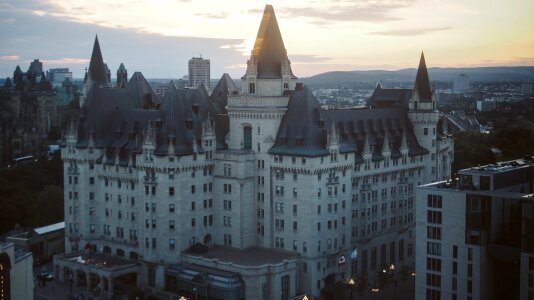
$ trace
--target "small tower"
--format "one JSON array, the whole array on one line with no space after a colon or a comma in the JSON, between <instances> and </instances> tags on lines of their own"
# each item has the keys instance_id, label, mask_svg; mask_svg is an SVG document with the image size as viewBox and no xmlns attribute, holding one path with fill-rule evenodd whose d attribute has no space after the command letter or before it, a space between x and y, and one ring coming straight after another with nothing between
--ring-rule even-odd
<instances>
[{"instance_id":1,"label":"small tower","mask_svg":"<svg viewBox=\"0 0 534 300\"><path fill-rule=\"evenodd\" d=\"M291 67L276 18L272 5L266 5L263 16L254 46L252 50L250 58L247 62L247 68L246 73L242 78L242 92L245 94L250 94L262 96L281 96L285 90L294 90L298 78L292 72Z\"/></svg>"},{"instance_id":2,"label":"small tower","mask_svg":"<svg viewBox=\"0 0 534 300\"><path fill-rule=\"evenodd\" d=\"M121 63L117 71L117 86L118 88L122 88L126 87L126 84L128 80L128 76L127 71L123 63Z\"/></svg>"},{"instance_id":3,"label":"small tower","mask_svg":"<svg viewBox=\"0 0 534 300\"><path fill-rule=\"evenodd\" d=\"M436 168L436 152L437 126L439 118L439 113L436 109L435 98L431 87L425 60L422 52L413 90L412 97L409 101L409 105L408 116L413 126L413 131L420 146L424 148L430 152L425 159L434 167L426 168L425 181L433 181L437 179ZM407 138L405 133L403 139ZM414 146L408 144L407 147Z\"/></svg>"},{"instance_id":4,"label":"small tower","mask_svg":"<svg viewBox=\"0 0 534 300\"><path fill-rule=\"evenodd\" d=\"M108 69L104 63L98 40L98 36L96 36L94 44L89 67L84 80L82 97L80 97L80 108L84 105L85 101L90 90L94 87L107 87L111 85L110 81L108 77Z\"/></svg>"},{"instance_id":5,"label":"small tower","mask_svg":"<svg viewBox=\"0 0 534 300\"><path fill-rule=\"evenodd\" d=\"M412 97L409 102L409 109L414 110L436 110L435 102L435 98L431 87L427 68L425 60L424 54L422 51L418 69L414 85Z\"/></svg>"}]
</instances>

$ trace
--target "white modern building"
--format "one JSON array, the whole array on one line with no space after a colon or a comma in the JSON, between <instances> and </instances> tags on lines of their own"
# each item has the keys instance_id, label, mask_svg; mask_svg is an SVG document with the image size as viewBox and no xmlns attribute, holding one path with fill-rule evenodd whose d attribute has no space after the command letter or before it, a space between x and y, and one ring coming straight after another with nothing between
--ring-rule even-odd
<instances>
[{"instance_id":1,"label":"white modern building","mask_svg":"<svg viewBox=\"0 0 534 300\"><path fill-rule=\"evenodd\" d=\"M46 75L47 79L51 82L53 87L57 87L62 85L64 81L68 79L72 82L72 72L69 71L69 68L53 68L48 70Z\"/></svg>"},{"instance_id":2,"label":"white modern building","mask_svg":"<svg viewBox=\"0 0 534 300\"><path fill-rule=\"evenodd\" d=\"M467 169L459 171L459 179L444 181L423 185L417 188L416 221L416 299L518 299L525 300L534 298L534 217L534 157L527 157L523 159Z\"/></svg>"},{"instance_id":3,"label":"white modern building","mask_svg":"<svg viewBox=\"0 0 534 300\"><path fill-rule=\"evenodd\" d=\"M194 57L189 60L188 65L188 75L189 87L196 88L201 83L205 85L209 91L210 85L210 59L204 59L201 57Z\"/></svg>"},{"instance_id":4,"label":"white modern building","mask_svg":"<svg viewBox=\"0 0 534 300\"><path fill-rule=\"evenodd\" d=\"M323 110L309 89L301 84L293 73L272 6L267 4L240 91L226 73L209 96L203 84L195 89L180 89L171 81L162 99L155 94L140 73L135 73L124 88L107 87L100 48L95 42L85 88L87 98L82 107L83 115L78 124L72 126L62 153L65 172L65 212L66 255L54 259L59 279L73 278L79 283L93 287L99 283L108 294L121 282L127 281L158 293L215 299L288 299L296 295L321 295L336 282L367 273L371 285L378 270L387 265L414 266L414 186L450 178L454 142L441 125L423 54L413 89L375 89L367 108Z\"/></svg>"},{"instance_id":5,"label":"white modern building","mask_svg":"<svg viewBox=\"0 0 534 300\"><path fill-rule=\"evenodd\" d=\"M464 74L460 74L455 78L454 83L454 91L457 92L465 92L469 91L470 87L470 80L468 75Z\"/></svg>"}]
</instances>

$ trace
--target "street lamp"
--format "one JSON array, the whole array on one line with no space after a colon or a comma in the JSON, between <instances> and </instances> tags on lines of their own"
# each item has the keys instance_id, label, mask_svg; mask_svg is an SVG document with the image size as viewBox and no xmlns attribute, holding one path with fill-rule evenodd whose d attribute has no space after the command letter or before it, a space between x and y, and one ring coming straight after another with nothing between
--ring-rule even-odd
<instances>
[{"instance_id":1,"label":"street lamp","mask_svg":"<svg viewBox=\"0 0 534 300\"><path fill-rule=\"evenodd\" d=\"M70 293L72 296L73 290L73 284L74 280L72 272L69 272L68 278L70 285Z\"/></svg>"},{"instance_id":2,"label":"street lamp","mask_svg":"<svg viewBox=\"0 0 534 300\"><path fill-rule=\"evenodd\" d=\"M376 299L377 295L380 290L379 288L372 288L371 290L374 294L374 299Z\"/></svg>"},{"instance_id":3,"label":"street lamp","mask_svg":"<svg viewBox=\"0 0 534 300\"><path fill-rule=\"evenodd\" d=\"M308 300L308 298L306 294L305 294L302 300Z\"/></svg>"},{"instance_id":4,"label":"street lamp","mask_svg":"<svg viewBox=\"0 0 534 300\"><path fill-rule=\"evenodd\" d=\"M350 278L348 282L350 289L350 294L351 300L353 299L353 289L355 282L353 278Z\"/></svg>"},{"instance_id":5,"label":"street lamp","mask_svg":"<svg viewBox=\"0 0 534 300\"><path fill-rule=\"evenodd\" d=\"M182 296L178 299L181 300L188 300L183 296Z\"/></svg>"},{"instance_id":6,"label":"street lamp","mask_svg":"<svg viewBox=\"0 0 534 300\"><path fill-rule=\"evenodd\" d=\"M393 264L391 264L389 268L390 272L391 272L391 276L393 283L393 299L396 299L396 290L397 282L395 278L395 265Z\"/></svg>"}]
</instances>

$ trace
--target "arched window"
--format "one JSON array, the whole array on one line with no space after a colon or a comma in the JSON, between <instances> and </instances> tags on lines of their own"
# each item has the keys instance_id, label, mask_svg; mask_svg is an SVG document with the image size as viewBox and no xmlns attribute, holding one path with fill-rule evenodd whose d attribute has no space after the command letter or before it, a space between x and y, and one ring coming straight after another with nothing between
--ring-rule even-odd
<instances>
[{"instance_id":1,"label":"arched window","mask_svg":"<svg viewBox=\"0 0 534 300\"><path fill-rule=\"evenodd\" d=\"M245 126L243 129L243 148L246 149L252 149L252 130L251 126Z\"/></svg>"}]
</instances>

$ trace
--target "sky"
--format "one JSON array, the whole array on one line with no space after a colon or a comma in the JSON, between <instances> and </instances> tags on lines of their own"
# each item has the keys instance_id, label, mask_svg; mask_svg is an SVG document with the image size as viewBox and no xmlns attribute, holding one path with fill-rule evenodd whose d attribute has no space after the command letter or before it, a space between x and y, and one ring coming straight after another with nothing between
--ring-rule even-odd
<instances>
[{"instance_id":1,"label":"sky","mask_svg":"<svg viewBox=\"0 0 534 300\"><path fill-rule=\"evenodd\" d=\"M97 0L0 0L0 77L11 77L17 64L25 72L34 58L43 61L45 68L69 67L75 78L83 77L84 70L88 65L95 36L98 35L104 59L114 74L122 61L130 74L139 70L148 78L180 78L187 74L187 63L190 58L200 56L211 60L211 78L220 78L224 72L237 79L242 76L258 30L265 4L273 4L293 71L299 77L306 77L329 71L368 70L392 70L417 67L421 51L425 52L427 67L527 66L534 66L534 0L273 0L268 2L251 0L123 0L119 1Z\"/></svg>"}]
</instances>

